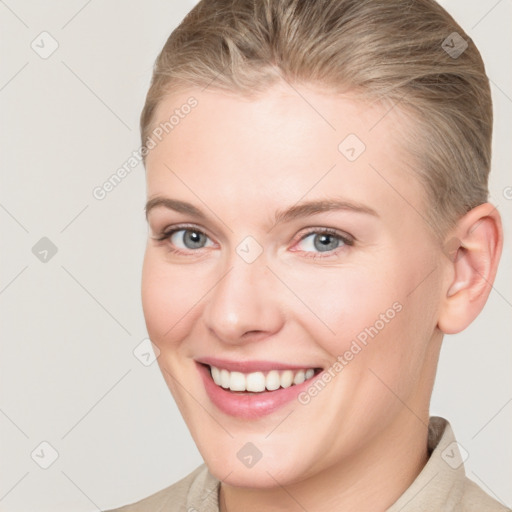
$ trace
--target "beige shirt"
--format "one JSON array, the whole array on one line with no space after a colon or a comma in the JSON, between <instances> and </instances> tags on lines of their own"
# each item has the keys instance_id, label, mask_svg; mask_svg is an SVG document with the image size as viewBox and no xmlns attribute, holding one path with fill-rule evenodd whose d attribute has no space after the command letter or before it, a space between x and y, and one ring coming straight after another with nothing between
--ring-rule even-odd
<instances>
[{"instance_id":1,"label":"beige shirt","mask_svg":"<svg viewBox=\"0 0 512 512\"><path fill-rule=\"evenodd\" d=\"M474 483L466 477L460 451L449 423L441 417L431 417L429 425L429 443L430 458L421 472L411 485L386 512L504 512L510 510L493 499ZM185 478L165 489L139 502L109 512L219 512L218 498L220 482L209 473L207 467L203 464Z\"/></svg>"}]
</instances>

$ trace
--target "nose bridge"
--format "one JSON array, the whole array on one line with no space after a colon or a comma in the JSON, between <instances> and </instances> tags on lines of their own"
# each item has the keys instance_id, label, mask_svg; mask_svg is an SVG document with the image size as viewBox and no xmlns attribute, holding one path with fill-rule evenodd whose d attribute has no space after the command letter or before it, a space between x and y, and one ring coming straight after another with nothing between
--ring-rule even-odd
<instances>
[{"instance_id":1,"label":"nose bridge","mask_svg":"<svg viewBox=\"0 0 512 512\"><path fill-rule=\"evenodd\" d=\"M214 287L208 299L204 314L206 324L219 338L226 342L236 343L249 333L256 333L269 335L276 332L282 324L282 317L277 298L272 292L273 287L269 281L273 277L266 267L265 259L261 257L249 262L235 252L228 262L228 269Z\"/></svg>"}]
</instances>

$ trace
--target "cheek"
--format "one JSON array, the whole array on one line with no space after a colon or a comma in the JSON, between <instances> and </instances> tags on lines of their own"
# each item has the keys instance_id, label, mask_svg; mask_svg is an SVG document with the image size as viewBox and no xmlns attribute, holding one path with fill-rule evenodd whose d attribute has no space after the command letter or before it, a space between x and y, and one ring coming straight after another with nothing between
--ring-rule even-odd
<instances>
[{"instance_id":1,"label":"cheek","mask_svg":"<svg viewBox=\"0 0 512 512\"><path fill-rule=\"evenodd\" d=\"M285 278L297 297L294 308L295 312L294 316L309 333L318 333L315 337L325 350L335 357L349 349L352 340L357 339L364 341L369 335L366 329L376 325L380 332L396 317L397 306L393 307L400 298L400 292L380 278L376 271L366 268L341 267L337 268L321 268L305 270L295 269ZM387 321L384 325L380 315Z\"/></svg>"},{"instance_id":2,"label":"cheek","mask_svg":"<svg viewBox=\"0 0 512 512\"><path fill-rule=\"evenodd\" d=\"M434 302L431 292L432 283L424 283L416 290L412 292L416 284L425 278L425 266L409 266L398 258L389 258L389 265L377 264L360 267L318 268L313 272L295 269L288 274L285 279L300 300L295 301L293 316L329 356L333 362L341 355L347 366L342 371L353 379L367 378L370 367L384 379L401 387L414 377L421 367L426 347L435 326L435 312L428 306Z\"/></svg>"},{"instance_id":3,"label":"cheek","mask_svg":"<svg viewBox=\"0 0 512 512\"><path fill-rule=\"evenodd\" d=\"M147 329L151 339L161 350L170 344L174 345L182 339L190 324L194 319L194 309L204 294L204 287L200 286L202 281L194 276L185 268L167 263L149 248L145 254L142 276L142 303Z\"/></svg>"}]
</instances>

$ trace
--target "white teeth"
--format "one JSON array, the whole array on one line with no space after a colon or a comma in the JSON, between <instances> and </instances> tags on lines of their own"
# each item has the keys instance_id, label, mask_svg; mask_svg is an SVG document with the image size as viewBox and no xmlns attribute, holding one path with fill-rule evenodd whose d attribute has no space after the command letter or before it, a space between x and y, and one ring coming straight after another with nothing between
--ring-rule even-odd
<instances>
[{"instance_id":1,"label":"white teeth","mask_svg":"<svg viewBox=\"0 0 512 512\"><path fill-rule=\"evenodd\" d=\"M212 366L211 368L211 372L213 380L214 380L215 384L220 385L221 385L221 380L220 373L221 373L219 369L215 367Z\"/></svg>"},{"instance_id":2,"label":"white teeth","mask_svg":"<svg viewBox=\"0 0 512 512\"><path fill-rule=\"evenodd\" d=\"M223 369L220 371L221 386L224 388L228 389L230 386L230 374L227 370Z\"/></svg>"},{"instance_id":3,"label":"white teeth","mask_svg":"<svg viewBox=\"0 0 512 512\"><path fill-rule=\"evenodd\" d=\"M299 370L295 375L293 382L296 385L303 383L305 379L305 374L304 370Z\"/></svg>"},{"instance_id":4,"label":"white teeth","mask_svg":"<svg viewBox=\"0 0 512 512\"><path fill-rule=\"evenodd\" d=\"M266 375L262 372L254 372L247 374L239 372L229 372L228 370L210 366L212 378L215 384L232 391L246 391L255 393L267 390L272 391L282 388L287 388L293 385L298 385L311 378L315 375L315 370L311 368L305 370L303 369L297 371L289 370L280 371L276 370L269 371Z\"/></svg>"},{"instance_id":5,"label":"white teeth","mask_svg":"<svg viewBox=\"0 0 512 512\"><path fill-rule=\"evenodd\" d=\"M255 372L247 375L246 378L246 390L252 392L260 392L265 390L266 382L265 375L261 372Z\"/></svg>"},{"instance_id":6,"label":"white teeth","mask_svg":"<svg viewBox=\"0 0 512 512\"><path fill-rule=\"evenodd\" d=\"M239 372L230 372L230 383L229 388L233 391L246 391L246 379L244 374Z\"/></svg>"},{"instance_id":7,"label":"white teeth","mask_svg":"<svg viewBox=\"0 0 512 512\"><path fill-rule=\"evenodd\" d=\"M286 388L290 387L293 383L294 375L293 371L289 370L285 370L281 375L280 380L281 378L281 387Z\"/></svg>"},{"instance_id":8,"label":"white teeth","mask_svg":"<svg viewBox=\"0 0 512 512\"><path fill-rule=\"evenodd\" d=\"M267 373L265 386L267 390L274 390L278 389L281 385L280 376L279 377L279 372L275 370L271 370L268 374Z\"/></svg>"}]
</instances>

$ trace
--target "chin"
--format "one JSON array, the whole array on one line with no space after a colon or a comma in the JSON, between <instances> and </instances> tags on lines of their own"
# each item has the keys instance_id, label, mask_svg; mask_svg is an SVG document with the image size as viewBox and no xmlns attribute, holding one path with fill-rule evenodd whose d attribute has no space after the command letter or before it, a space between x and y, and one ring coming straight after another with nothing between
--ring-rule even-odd
<instances>
[{"instance_id":1,"label":"chin","mask_svg":"<svg viewBox=\"0 0 512 512\"><path fill-rule=\"evenodd\" d=\"M243 441L244 436L236 436L227 443L216 443L214 448L207 446L206 448L198 446L205 462L211 474L216 478L231 486L258 489L269 489L281 485L289 485L305 479L311 471L312 462L308 463L306 458L301 456L298 460L294 457L290 457L290 453L301 454L300 449L296 447L292 448L281 443L277 448L268 443L265 447L264 435L261 435L261 442L257 441L257 436L253 436L254 443Z\"/></svg>"}]
</instances>

